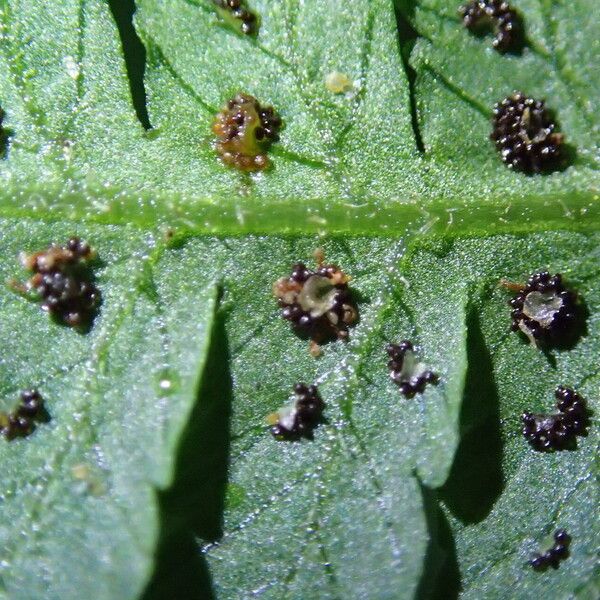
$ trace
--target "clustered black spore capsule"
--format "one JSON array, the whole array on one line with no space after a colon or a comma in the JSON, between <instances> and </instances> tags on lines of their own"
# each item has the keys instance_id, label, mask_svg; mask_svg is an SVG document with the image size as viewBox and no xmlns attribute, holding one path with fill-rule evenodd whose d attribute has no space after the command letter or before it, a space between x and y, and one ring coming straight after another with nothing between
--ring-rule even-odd
<instances>
[{"instance_id":1,"label":"clustered black spore capsule","mask_svg":"<svg viewBox=\"0 0 600 600\"><path fill-rule=\"evenodd\" d=\"M42 309L48 312L58 320L72 327L82 327L89 323L99 302L100 292L94 284L88 269L88 263L95 255L89 244L77 238L71 238L64 247L52 245L47 250L30 255L25 255L22 259L24 266L34 273L25 287L26 292L34 291L41 300Z\"/></svg>"},{"instance_id":2,"label":"clustered black spore capsule","mask_svg":"<svg viewBox=\"0 0 600 600\"><path fill-rule=\"evenodd\" d=\"M348 286L349 278L338 266L320 262L316 271L309 270L304 263L298 263L293 266L290 276L279 279L274 285L273 291L282 309L282 317L290 322L296 331L309 337L312 341L311 352L318 356L320 343L333 338L346 339L348 335L348 326L354 324L358 318L358 311Z\"/></svg>"},{"instance_id":3,"label":"clustered black spore capsule","mask_svg":"<svg viewBox=\"0 0 600 600\"><path fill-rule=\"evenodd\" d=\"M279 131L282 125L281 119L271 106L262 106L257 99L248 94L238 93L217 115L213 124L212 129L217 137L216 149L221 158L225 163L243 171L255 171L267 169L269 161L266 151L270 144L279 140Z\"/></svg>"},{"instance_id":4,"label":"clustered black spore capsule","mask_svg":"<svg viewBox=\"0 0 600 600\"><path fill-rule=\"evenodd\" d=\"M229 15L233 19L238 22L241 32L247 35L253 35L257 33L258 29L258 21L257 16L248 9L245 2L242 0L213 0L216 5L225 15Z\"/></svg>"},{"instance_id":5,"label":"clustered black spore capsule","mask_svg":"<svg viewBox=\"0 0 600 600\"><path fill-rule=\"evenodd\" d=\"M509 168L529 174L543 173L556 169L560 164L564 139L564 135L555 131L557 126L551 114L546 108L543 100L536 100L526 96L521 92L517 92L494 105L493 112L493 129L490 137L494 142L503 160Z\"/></svg>"},{"instance_id":6,"label":"clustered black spore capsule","mask_svg":"<svg viewBox=\"0 0 600 600\"><path fill-rule=\"evenodd\" d=\"M501 0L474 0L460 7L459 11L463 19L463 24L471 31L477 33L491 29L496 33L492 44L495 49L501 53L519 49L522 44L523 36L521 21L517 11L511 8L508 2Z\"/></svg>"},{"instance_id":7,"label":"clustered black spore capsule","mask_svg":"<svg viewBox=\"0 0 600 600\"><path fill-rule=\"evenodd\" d=\"M558 529L554 535L554 544L549 550L542 554L538 553L529 561L534 570L541 571L545 571L550 566L555 569L557 569L561 561L568 557L571 538L564 529Z\"/></svg>"},{"instance_id":8,"label":"clustered black spore capsule","mask_svg":"<svg viewBox=\"0 0 600 600\"><path fill-rule=\"evenodd\" d=\"M541 451L561 450L572 446L576 436L582 436L586 434L588 423L588 412L585 399L572 389L564 386L559 386L555 392L557 401L556 406L559 412L553 415L544 415L527 412L522 414L523 428L523 434L534 449Z\"/></svg>"},{"instance_id":9,"label":"clustered black spore capsule","mask_svg":"<svg viewBox=\"0 0 600 600\"><path fill-rule=\"evenodd\" d=\"M422 393L427 383L436 383L438 379L437 375L430 370L426 368L424 364L417 361L413 344L409 341L405 340L398 344L388 344L386 349L390 359L388 363L388 367L390 371L390 377L398 386L402 394L409 398L413 397L416 393Z\"/></svg>"},{"instance_id":10,"label":"clustered black spore capsule","mask_svg":"<svg viewBox=\"0 0 600 600\"><path fill-rule=\"evenodd\" d=\"M272 423L271 431L274 437L283 440L296 440L302 437L312 439L314 428L320 423L325 405L318 392L317 386L299 383L294 386L295 399L293 403L270 416L268 421Z\"/></svg>"},{"instance_id":11,"label":"clustered black spore capsule","mask_svg":"<svg viewBox=\"0 0 600 600\"><path fill-rule=\"evenodd\" d=\"M558 344L572 337L577 325L577 295L565 287L560 274L551 275L547 272L539 272L530 276L526 285L519 290L516 296L510 300L512 323L511 328L515 331L521 331L535 346L539 343L552 344Z\"/></svg>"},{"instance_id":12,"label":"clustered black spore capsule","mask_svg":"<svg viewBox=\"0 0 600 600\"><path fill-rule=\"evenodd\" d=\"M15 410L8 414L0 414L0 432L9 440L19 437L25 437L32 433L35 428L35 422L41 420L44 415L43 399L36 389L22 391L19 404Z\"/></svg>"}]
</instances>

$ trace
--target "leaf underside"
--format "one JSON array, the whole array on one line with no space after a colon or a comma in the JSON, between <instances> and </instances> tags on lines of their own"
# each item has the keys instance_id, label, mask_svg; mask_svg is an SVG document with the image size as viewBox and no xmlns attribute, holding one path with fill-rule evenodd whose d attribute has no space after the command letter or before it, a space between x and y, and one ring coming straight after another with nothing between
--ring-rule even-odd
<instances>
[{"instance_id":1,"label":"leaf underside","mask_svg":"<svg viewBox=\"0 0 600 600\"><path fill-rule=\"evenodd\" d=\"M489 36L475 37L461 26L456 3L440 0L250 1L261 20L258 37L243 36L219 19L210 0L64 1L47 6L36 0L0 0L0 105L5 112L0 150L0 408L10 412L23 388L39 387L51 418L27 438L1 442L0 597L13 598L427 598L487 598L552 596L593 598L598 579L597 467L598 353L600 299L598 178L600 126L594 106L599 90L598 12L593 1L515 0L527 28L526 46L519 54L500 55L492 50ZM280 316L270 288L298 260L312 265L316 247L348 273L361 316L347 343L329 342L316 360ZM101 259L95 272L103 303L89 333L61 327L3 282L27 279L18 256L76 236L89 240ZM532 178L506 169L488 138L492 105L516 89L548 101L572 149L569 167L562 171ZM503 278L518 282L543 269L561 273L582 298L588 315L584 333L572 348L540 352L510 330L509 294L498 282ZM271 150L272 170L246 176L221 165L213 149L210 126L218 109L239 90L252 94L281 113L286 127ZM520 432L522 411L553 412L553 389L560 384L573 386L589 401L591 428L573 450L544 455L529 447ZM296 382L317 383L327 409L313 441L277 442L269 433L264 417L285 405ZM385 345L411 338L422 361L440 377L412 400L403 398L387 374ZM526 564L533 552L547 550L558 527L572 534L571 556L555 571L537 574ZM323 83L333 70L346 74L355 85L347 94L333 95Z\"/></svg>"}]
</instances>

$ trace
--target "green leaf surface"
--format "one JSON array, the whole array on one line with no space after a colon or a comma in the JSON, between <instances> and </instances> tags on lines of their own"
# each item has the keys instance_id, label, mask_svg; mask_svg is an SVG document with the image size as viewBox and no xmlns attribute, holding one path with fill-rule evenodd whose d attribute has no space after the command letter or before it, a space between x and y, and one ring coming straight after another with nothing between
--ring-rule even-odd
<instances>
[{"instance_id":1,"label":"green leaf surface","mask_svg":"<svg viewBox=\"0 0 600 600\"><path fill-rule=\"evenodd\" d=\"M315 584L317 597L364 598L411 598L421 579L433 578L431 560L408 571L395 564L394 539L401 565L426 550L410 527L423 526L423 495L413 477L429 488L442 486L438 496L454 533L464 597L500 597L510 581L515 597L526 598L541 591L548 582L525 563L546 535L563 526L574 535L572 560L557 574L564 597L592 579L598 531L592 526L595 489L591 473L598 442L597 433L581 439L578 450L547 455L533 451L521 435L520 414L525 410L553 412L553 390L558 384L573 385L588 397L592 411L598 410L597 367L594 359L597 319L589 318L587 335L573 350L544 355L509 330L508 293L498 285L501 278L524 280L536 268L562 272L581 293L592 316L597 308L599 236L552 233L523 237L451 238L415 244L403 257L401 247L366 239L325 243L326 254L346 268L361 299L361 320L347 346L332 343L317 362L309 356L303 340L290 341L286 322L276 319L267 291L287 265L310 254L310 242L229 242L236 264L253 265L248 273L225 279L226 299L231 304L228 329L232 351L233 409L229 501L222 541L206 549L218 597L233 598L252 592L271 598L305 598L308 582ZM273 441L262 419L286 401L285 389L298 380L318 381L327 406L327 424L317 430L314 442L290 444ZM403 398L387 376L385 344L409 337L419 344L424 361L441 375L441 382L410 401ZM424 537L440 543L431 527ZM269 379L262 379L267 362Z\"/></svg>"},{"instance_id":2,"label":"green leaf surface","mask_svg":"<svg viewBox=\"0 0 600 600\"><path fill-rule=\"evenodd\" d=\"M4 212L26 205L29 215L35 210L49 210L64 194L73 196L73 216L82 217L88 204L87 185L103 185L109 174L112 186L131 181L123 178L123 155L132 160L136 154L136 142L142 139L142 130L132 109L124 63L121 56L119 39L107 3L97 0L83 1L69 0L53 6L51 10L35 0L12 2L5 0L1 3L2 35L0 42L0 101L6 113L4 125L11 137L6 159L1 171Z\"/></svg>"},{"instance_id":3,"label":"green leaf surface","mask_svg":"<svg viewBox=\"0 0 600 600\"><path fill-rule=\"evenodd\" d=\"M50 226L33 220L2 220L0 281L25 276L18 261L18 252L35 250L78 232L95 246L103 263L96 274L104 302L90 335L83 335L50 321L40 308L5 287L0 297L0 329L3 333L0 382L3 411L13 410L20 390L37 386L45 399L50 421L39 425L31 438L0 441L2 466L2 507L0 593L9 598L76 598L85 595L97 598L132 598L139 594L149 576L158 535L158 504L155 490L167 487L172 479L174 455L182 429L193 406L209 342L216 297L215 282L210 272L197 272L193 281L186 275L191 267L157 244L153 238L126 227L85 227L71 223ZM195 318L190 324L189 305L195 305Z\"/></svg>"},{"instance_id":4,"label":"green leaf surface","mask_svg":"<svg viewBox=\"0 0 600 600\"><path fill-rule=\"evenodd\" d=\"M457 9L463 2L426 1L416 3L412 19L420 36L410 60L417 74L416 90L425 154L431 157L428 184L445 196L468 194L472 201L508 197L507 207L511 207L513 198L525 197L531 202L558 194L565 200L565 212L575 219L581 207L575 199L582 190L597 189L600 163L600 130L593 112L593 100L597 95L599 80L584 66L595 64L600 58L600 47L580 31L577 35L562 24L569 22L568 12L581 16L591 11L592 4L584 1L575 3L543 1L513 3L524 15L528 42L521 55L502 55L492 49L489 37L477 38L461 26ZM536 98L545 98L576 153L572 166L565 171L541 178L516 175L504 167L491 143L485 143L490 133L490 119L493 105L514 91L519 90ZM587 39L585 45L571 44L574 37ZM461 123L461 133L450 135L456 123ZM449 52L448 48L461 48L461 52Z\"/></svg>"},{"instance_id":5,"label":"green leaf surface","mask_svg":"<svg viewBox=\"0 0 600 600\"><path fill-rule=\"evenodd\" d=\"M468 271L478 281L492 284L475 300L468 336L477 336L487 359L476 358L481 374L470 379L480 390L475 401L480 405L469 410L467 394L464 401L464 433L452 474L441 494L455 537L457 558L461 573L464 598L502 597L508 587L512 587L511 598L530 598L543 595L550 585L555 598L573 597L598 577L597 550L600 531L595 516L598 504L597 465L599 440L596 422L599 407L599 371L596 359L600 301L598 280L599 248L597 235L587 237L548 233L542 237L512 240L507 244L501 240L488 240L482 253L480 243L468 241L455 245L441 261L446 264L469 264ZM494 284L493 274L498 273L518 281L532 266L562 273L580 294L590 315L586 334L574 348L543 354L506 331L506 320L498 317L506 292ZM579 391L587 400L592 419L588 437L579 439L575 450L546 454L534 451L522 437L520 415L526 410L538 413L555 413L554 389L559 385L566 385ZM565 528L573 537L569 561L563 568L543 574L533 572L527 562L535 552L545 552L552 544L552 534L559 528ZM476 454L487 452L490 456L482 461ZM469 481L469 475L479 476L478 482Z\"/></svg>"},{"instance_id":6,"label":"green leaf surface","mask_svg":"<svg viewBox=\"0 0 600 600\"><path fill-rule=\"evenodd\" d=\"M396 273L399 247L371 239L333 241L323 246L327 256L342 265L353 277L353 290L361 299L361 318L348 344L330 343L319 360L310 357L306 340L290 338L289 325L280 318L270 292L273 282L288 271L292 262L312 255L314 239L271 240L229 242L231 257L226 273L224 302L230 307L227 328L232 351L233 407L229 511L225 515L225 530L222 542L207 551L218 596L234 598L254 590L272 598L303 597L311 590L320 597L394 597L401 586L409 597L418 585L427 538L421 493L415 474L417 455L429 455L432 461L425 470L428 477L444 480L457 438L457 426L438 432L436 440L427 435L427 412L441 411L440 404L458 404L451 378L460 376L465 364L447 370L442 367L445 380L414 403L411 411L387 376L385 342L397 340L403 329L387 330L387 325L402 317L400 294L403 283L387 277L387 269ZM293 444L277 442L269 433L264 417L286 403L296 381L317 382L326 404L327 425L319 428L314 441ZM443 356L431 352L425 355L443 363ZM270 377L263 379L266 364Z\"/></svg>"},{"instance_id":7,"label":"green leaf surface","mask_svg":"<svg viewBox=\"0 0 600 600\"><path fill-rule=\"evenodd\" d=\"M158 221L198 231L229 232L334 231L389 234L410 231L539 228L541 222L593 229L598 223L598 127L591 108L597 77L598 48L593 36L595 13L581 0L561 14L528 2L522 9L531 43L520 56L500 56L490 48L489 39L477 40L461 27L452 6L398 1L399 30L389 1L356 1L349 10L343 2L254 2L262 22L258 37L242 36L219 19L210 0L140 0L135 24L147 48L146 85L151 132L145 132L135 119L116 32L106 4L100 0L60 3L50 27L44 25L42 4L4 1L1 62L3 103L8 107L6 125L12 133L10 169L4 176L7 202L1 210L14 215L42 209L59 216L152 226ZM506 170L488 139L491 105L518 87L548 99L576 153L568 170L545 177L529 177ZM240 88L275 106L286 123L281 142L273 147L273 170L245 177L223 166L215 155L210 127L215 112ZM353 92L337 96L325 88L325 77L335 69L346 73L356 83ZM566 42L579 19L585 20L586 44L570 45Z\"/></svg>"},{"instance_id":8,"label":"green leaf surface","mask_svg":"<svg viewBox=\"0 0 600 600\"><path fill-rule=\"evenodd\" d=\"M258 36L244 36L220 19L211 0L138 0L133 24L126 20L134 1L66 0L49 5L35 0L0 0L0 105L6 113L0 159L0 282L27 278L17 257L80 234L98 249L102 306L91 331L84 335L52 323L42 311L6 286L0 293L0 385L2 409L11 410L22 387L40 387L52 418L27 439L0 443L3 477L0 489L0 596L10 598L295 598L469 598L538 597L551 588L558 597L595 597L598 578L594 557L598 544L596 476L598 375L600 125L594 107L599 89L598 13L592 0L515 0L528 36L522 53L501 55L492 50L489 36L475 37L460 24L457 0L249 1L261 18ZM316 246L351 275L361 315L347 343L331 342L317 361L279 316L271 285L297 261L310 262ZM586 334L571 348L542 354L512 333L501 277L520 281L545 268L562 272L582 295L589 312ZM489 140L492 105L516 89L547 100L569 142L572 161L564 171L532 178L506 169ZM218 109L239 90L275 107L286 123L279 142L271 148L272 170L246 176L224 166L215 153L210 127ZM531 450L520 433L522 410L552 411L554 387L560 383L579 388L594 410L590 434L572 451L544 455ZM278 443L269 433L264 417L286 403L297 381L316 382L328 407L312 442ZM416 343L421 358L441 378L412 400L404 399L387 375L385 344L409 338ZM525 562L559 526L573 534L571 557L555 572L535 574ZM327 89L324 78L335 70L352 78L354 89L338 96Z\"/></svg>"}]
</instances>

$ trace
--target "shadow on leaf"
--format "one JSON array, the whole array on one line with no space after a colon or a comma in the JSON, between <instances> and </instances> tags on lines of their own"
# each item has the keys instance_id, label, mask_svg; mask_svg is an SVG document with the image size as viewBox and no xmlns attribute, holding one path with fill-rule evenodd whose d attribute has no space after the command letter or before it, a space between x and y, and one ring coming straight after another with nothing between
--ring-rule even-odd
<instances>
[{"instance_id":1,"label":"shadow on leaf","mask_svg":"<svg viewBox=\"0 0 600 600\"><path fill-rule=\"evenodd\" d=\"M479 313L476 306L471 306L467 318L467 341L468 367L461 413L461 439L448 480L440 490L442 499L454 516L464 523L478 523L488 515L504 486L504 480L501 461L503 445L500 429L499 398L494 377L492 360L481 330Z\"/></svg>"},{"instance_id":2,"label":"shadow on leaf","mask_svg":"<svg viewBox=\"0 0 600 600\"><path fill-rule=\"evenodd\" d=\"M174 482L168 490L159 493L160 518L161 528L154 573L144 595L144 600L181 599L214 599L211 579L205 559L201 555L197 538L212 543L222 536L224 503L228 469L230 431L229 426L232 397L232 377L229 369L230 355L223 314L217 313L209 354L197 400L179 448Z\"/></svg>"},{"instance_id":3,"label":"shadow on leaf","mask_svg":"<svg viewBox=\"0 0 600 600\"><path fill-rule=\"evenodd\" d=\"M574 309L575 318L570 328L555 342L553 347L559 351L570 351L578 344L581 339L588 336L588 328L587 324L590 314L588 307L584 299L580 297Z\"/></svg>"},{"instance_id":4,"label":"shadow on leaf","mask_svg":"<svg viewBox=\"0 0 600 600\"><path fill-rule=\"evenodd\" d=\"M421 485L424 506L427 522L429 541L424 564L424 569L415 596L416 600L454 600L458 598L461 588L461 582L454 540L451 528L439 502L436 492Z\"/></svg>"},{"instance_id":5,"label":"shadow on leaf","mask_svg":"<svg viewBox=\"0 0 600 600\"><path fill-rule=\"evenodd\" d=\"M0 107L0 160L7 158L8 154L9 143L14 134L13 130L7 129L2 129L2 110Z\"/></svg>"},{"instance_id":6,"label":"shadow on leaf","mask_svg":"<svg viewBox=\"0 0 600 600\"><path fill-rule=\"evenodd\" d=\"M402 62L408 80L411 120L417 150L421 153L425 153L425 148L420 128L419 117L416 98L416 82L417 74L410 62L410 56L420 34L414 28L411 23L414 23L415 2L408 2L405 0L396 0L394 4L398 33L398 40Z\"/></svg>"},{"instance_id":7,"label":"shadow on leaf","mask_svg":"<svg viewBox=\"0 0 600 600\"><path fill-rule=\"evenodd\" d=\"M139 121L146 130L151 129L151 125L146 104L146 92L144 82L144 75L146 63L146 51L133 25L133 16L136 9L135 0L109 0L109 6L118 29L121 40L130 87L133 105Z\"/></svg>"}]
</instances>

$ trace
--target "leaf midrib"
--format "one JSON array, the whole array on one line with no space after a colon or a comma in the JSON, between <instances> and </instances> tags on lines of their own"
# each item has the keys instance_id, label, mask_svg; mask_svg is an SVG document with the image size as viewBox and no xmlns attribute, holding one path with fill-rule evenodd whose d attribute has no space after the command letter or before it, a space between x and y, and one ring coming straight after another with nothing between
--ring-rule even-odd
<instances>
[{"instance_id":1,"label":"leaf midrib","mask_svg":"<svg viewBox=\"0 0 600 600\"><path fill-rule=\"evenodd\" d=\"M531 198L512 195L494 199L486 199L484 204L473 205L463 203L451 204L442 199L421 204L396 202L381 206L378 200L364 200L360 205L340 204L335 198L274 200L273 204L248 203L246 198L191 198L185 195L145 193L134 194L120 188L68 189L61 185L31 186L28 191L21 190L16 203L11 195L8 200L0 196L0 218L30 219L48 223L68 220L77 223L95 223L127 227L144 231L159 231L172 227L180 239L197 236L228 236L273 234L295 236L319 234L375 237L416 237L424 235L460 235L481 237L503 233L523 234L551 230L564 230L577 232L596 231L600 225L600 191L574 192L565 195ZM39 203L53 206L42 216L39 212Z\"/></svg>"}]
</instances>

